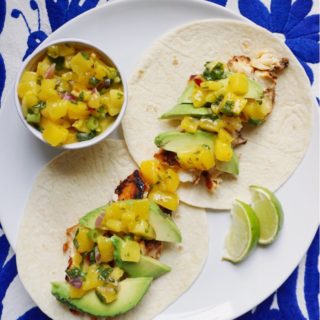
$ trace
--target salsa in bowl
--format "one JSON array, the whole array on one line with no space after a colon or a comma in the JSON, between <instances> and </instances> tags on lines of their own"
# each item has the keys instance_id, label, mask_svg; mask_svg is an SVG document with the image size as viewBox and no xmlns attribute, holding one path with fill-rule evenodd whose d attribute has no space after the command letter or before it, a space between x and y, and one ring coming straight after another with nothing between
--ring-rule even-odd
<instances>
[{"instance_id":1,"label":"salsa in bowl","mask_svg":"<svg viewBox=\"0 0 320 320\"><path fill-rule=\"evenodd\" d=\"M16 106L20 117L25 125L37 138L54 147L61 147L65 149L75 149L90 146L100 141L112 133L120 123L125 111L127 102L127 88L123 75L110 56L100 49L86 41L74 39L61 39L49 43L34 53L23 65L18 75L15 87Z\"/></svg>"}]
</instances>

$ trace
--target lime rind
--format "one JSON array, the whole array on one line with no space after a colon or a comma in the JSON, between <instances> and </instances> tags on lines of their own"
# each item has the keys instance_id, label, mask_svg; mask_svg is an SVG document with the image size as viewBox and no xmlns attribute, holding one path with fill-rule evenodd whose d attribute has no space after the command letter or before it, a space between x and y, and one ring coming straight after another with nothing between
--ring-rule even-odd
<instances>
[{"instance_id":1,"label":"lime rind","mask_svg":"<svg viewBox=\"0 0 320 320\"><path fill-rule=\"evenodd\" d=\"M263 187L253 185L249 187L252 197L253 206L259 219L265 222L260 224L260 228L266 228L270 227L270 222L271 224L273 220L277 221L274 224L274 229L269 232L269 236L266 238L266 230L262 230L261 235L259 239L259 244L264 245L268 245L272 243L277 237L282 227L284 218L283 217L283 210L281 205L279 201L275 195L269 190ZM268 212L270 216L266 218L266 208L269 204L269 211ZM265 221L269 219L269 224ZM264 204L260 202L264 202ZM269 202L268 204L265 202Z\"/></svg>"},{"instance_id":2,"label":"lime rind","mask_svg":"<svg viewBox=\"0 0 320 320\"><path fill-rule=\"evenodd\" d=\"M226 251L224 257L223 255L223 260L227 260L233 263L238 263L244 260L249 254L256 246L260 235L260 231L259 222L257 217L253 209L247 204L239 200L235 200L233 205L232 216L232 224L231 226L225 242L225 247Z\"/></svg>"}]
</instances>

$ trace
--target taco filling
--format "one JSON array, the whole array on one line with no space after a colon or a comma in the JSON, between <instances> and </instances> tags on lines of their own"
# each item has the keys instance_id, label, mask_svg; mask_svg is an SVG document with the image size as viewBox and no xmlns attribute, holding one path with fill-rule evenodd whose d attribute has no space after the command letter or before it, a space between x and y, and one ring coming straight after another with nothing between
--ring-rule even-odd
<instances>
[{"instance_id":1,"label":"taco filling","mask_svg":"<svg viewBox=\"0 0 320 320\"><path fill-rule=\"evenodd\" d=\"M180 231L172 218L169 210L164 211L152 200L154 196L152 194L147 198L149 186L140 171L136 170L118 185L115 192L118 196L118 201L108 203L107 205L93 210L80 219L78 224L66 230L67 240L63 247L64 252L69 252L69 261L64 282L52 282L52 294L60 301L74 310L97 316L109 317L125 313L138 304L148 290L152 280L165 274L171 270L169 266L159 261L163 248L163 242L180 243L182 239ZM166 209L166 203L161 203Z\"/></svg>"},{"instance_id":2,"label":"taco filling","mask_svg":"<svg viewBox=\"0 0 320 320\"><path fill-rule=\"evenodd\" d=\"M225 63L212 61L205 64L205 68L201 74L191 75L186 88L173 108L162 115L161 119L173 119L179 121L178 131L169 131L159 134L155 139L155 144L161 150L155 156L160 162L175 168L180 174L180 182L187 182L198 183L202 177L208 189L213 190L217 187L225 174L235 176L239 175L239 168L238 159L234 151L236 147L247 142L246 138L242 136L243 129L248 126L258 126L265 122L272 111L275 98L275 88L279 74L288 66L288 58L279 58L269 52L260 52L254 60L246 56L235 56Z\"/></svg>"}]
</instances>

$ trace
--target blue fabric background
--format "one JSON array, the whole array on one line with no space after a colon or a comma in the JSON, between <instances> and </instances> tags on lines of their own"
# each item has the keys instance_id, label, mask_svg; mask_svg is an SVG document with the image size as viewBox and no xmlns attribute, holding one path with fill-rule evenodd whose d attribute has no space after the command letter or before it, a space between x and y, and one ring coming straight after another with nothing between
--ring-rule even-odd
<instances>
[{"instance_id":1,"label":"blue fabric background","mask_svg":"<svg viewBox=\"0 0 320 320\"><path fill-rule=\"evenodd\" d=\"M270 11L261 0L239 0L238 5L240 13L257 24L273 32L283 34L286 44L296 56L306 71L311 83L314 81L314 76L309 64L319 63L319 15L308 15L313 5L313 0L271 0ZM299 308L296 295L298 271L298 267L280 288L255 309L242 316L238 320L301 320L306 319ZM319 253L319 231L318 231L307 253L304 280L304 296L309 320L319 320L319 303L318 299L319 287L318 259ZM69 20L94 7L98 4L99 0L86 0L80 5L80 0L45 0L49 20L52 32ZM23 60L48 36L41 28L41 20L38 2L34 0L29 1L30 8L36 12L38 21L38 28L32 31L23 12L17 9L7 12L6 0L0 0L0 37L4 27L6 18L24 19L29 35L26 45L27 49L24 55ZM2 301L10 284L17 275L15 255L8 260L9 244L6 238L3 234L0 238L0 320L2 314L3 306ZM19 320L43 320L50 319L35 307L20 316ZM6 77L6 68L0 51L0 99L4 88ZM227 0L212 0L210 1L223 6L227 5ZM276 297L279 308L273 308L272 303Z\"/></svg>"}]
</instances>

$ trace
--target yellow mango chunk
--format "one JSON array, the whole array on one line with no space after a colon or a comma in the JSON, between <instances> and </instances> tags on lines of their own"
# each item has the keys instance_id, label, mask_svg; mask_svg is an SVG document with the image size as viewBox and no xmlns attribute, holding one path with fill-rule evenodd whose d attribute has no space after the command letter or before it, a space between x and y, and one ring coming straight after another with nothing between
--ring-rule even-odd
<instances>
[{"instance_id":1,"label":"yellow mango chunk","mask_svg":"<svg viewBox=\"0 0 320 320\"><path fill-rule=\"evenodd\" d=\"M179 162L183 168L188 169L197 169L202 171L211 169L215 164L215 160L213 151L205 146L191 152L180 153L178 154L178 158Z\"/></svg>"},{"instance_id":2,"label":"yellow mango chunk","mask_svg":"<svg viewBox=\"0 0 320 320\"><path fill-rule=\"evenodd\" d=\"M233 153L232 148L230 144L222 141L223 140L217 139L216 138L215 145L215 155L217 160L224 161L230 161Z\"/></svg>"},{"instance_id":3,"label":"yellow mango chunk","mask_svg":"<svg viewBox=\"0 0 320 320\"><path fill-rule=\"evenodd\" d=\"M45 74L51 65L51 64L50 60L46 57L41 61L39 62L37 66L37 70L36 72L38 76L40 76L44 77Z\"/></svg>"},{"instance_id":4,"label":"yellow mango chunk","mask_svg":"<svg viewBox=\"0 0 320 320\"><path fill-rule=\"evenodd\" d=\"M60 119L65 116L66 116L68 109L68 101L64 100L49 100L48 102L47 100L46 109L45 107L48 116L51 120L56 121Z\"/></svg>"},{"instance_id":5,"label":"yellow mango chunk","mask_svg":"<svg viewBox=\"0 0 320 320\"><path fill-rule=\"evenodd\" d=\"M199 124L199 120L189 116L185 116L181 122L180 124L180 128L185 131L188 132L193 133L197 131Z\"/></svg>"},{"instance_id":6,"label":"yellow mango chunk","mask_svg":"<svg viewBox=\"0 0 320 320\"><path fill-rule=\"evenodd\" d=\"M86 52L78 52L77 54L73 56L70 62L70 66L73 72L77 74L78 75L84 74L87 72L91 73L92 72L93 62L90 58L89 54Z\"/></svg>"},{"instance_id":7,"label":"yellow mango chunk","mask_svg":"<svg viewBox=\"0 0 320 320\"><path fill-rule=\"evenodd\" d=\"M213 91L216 91L222 88L222 84L220 82L216 81L205 81L201 82L200 86L201 88Z\"/></svg>"},{"instance_id":8,"label":"yellow mango chunk","mask_svg":"<svg viewBox=\"0 0 320 320\"><path fill-rule=\"evenodd\" d=\"M60 98L57 91L55 90L56 80L54 79L43 79L41 83L40 90L38 94L39 99L44 101L51 100L57 100Z\"/></svg>"},{"instance_id":9,"label":"yellow mango chunk","mask_svg":"<svg viewBox=\"0 0 320 320\"><path fill-rule=\"evenodd\" d=\"M224 129L220 129L218 133L218 139L222 141L223 142L231 144L232 140L233 142L233 137L225 130Z\"/></svg>"},{"instance_id":10,"label":"yellow mango chunk","mask_svg":"<svg viewBox=\"0 0 320 320\"><path fill-rule=\"evenodd\" d=\"M80 267L81 264L83 259L81 255L78 251L75 251L75 252L72 258L72 267Z\"/></svg>"},{"instance_id":11,"label":"yellow mango chunk","mask_svg":"<svg viewBox=\"0 0 320 320\"><path fill-rule=\"evenodd\" d=\"M113 246L111 239L103 236L99 236L97 239L97 242L99 251L101 258L100 257L101 262L109 262L113 260L114 247Z\"/></svg>"},{"instance_id":12,"label":"yellow mango chunk","mask_svg":"<svg viewBox=\"0 0 320 320\"><path fill-rule=\"evenodd\" d=\"M234 73L229 77L228 84L228 88L229 90L237 95L244 95L248 92L249 86L249 84L248 79L246 75L241 73Z\"/></svg>"},{"instance_id":13,"label":"yellow mango chunk","mask_svg":"<svg viewBox=\"0 0 320 320\"><path fill-rule=\"evenodd\" d=\"M90 108L97 109L100 107L100 97L99 93L92 93L88 101L88 105Z\"/></svg>"},{"instance_id":14,"label":"yellow mango chunk","mask_svg":"<svg viewBox=\"0 0 320 320\"><path fill-rule=\"evenodd\" d=\"M153 188L147 197L151 200L155 202L159 205L169 210L174 211L176 210L179 204L179 199L177 195L177 194L165 191L158 190L155 188Z\"/></svg>"},{"instance_id":15,"label":"yellow mango chunk","mask_svg":"<svg viewBox=\"0 0 320 320\"><path fill-rule=\"evenodd\" d=\"M89 111L86 104L83 102L79 101L75 103L73 103L69 101L67 101L68 111L68 115L69 119L74 119L72 120L81 119L85 119L88 117L89 113Z\"/></svg>"},{"instance_id":16,"label":"yellow mango chunk","mask_svg":"<svg viewBox=\"0 0 320 320\"><path fill-rule=\"evenodd\" d=\"M224 127L224 122L220 119L210 120L212 119L206 118L202 118L199 123L199 127L204 130L210 132L217 132L222 128Z\"/></svg>"},{"instance_id":17,"label":"yellow mango chunk","mask_svg":"<svg viewBox=\"0 0 320 320\"><path fill-rule=\"evenodd\" d=\"M109 98L110 96L108 107L108 112L111 116L115 116L119 114L123 104L124 100L124 96L122 91L117 89L111 89L109 93Z\"/></svg>"},{"instance_id":18,"label":"yellow mango chunk","mask_svg":"<svg viewBox=\"0 0 320 320\"><path fill-rule=\"evenodd\" d=\"M117 290L115 286L111 284L106 284L108 285L97 287L95 291L98 297L102 302L107 304L112 302L117 299L117 294L118 296Z\"/></svg>"},{"instance_id":19,"label":"yellow mango chunk","mask_svg":"<svg viewBox=\"0 0 320 320\"><path fill-rule=\"evenodd\" d=\"M36 94L32 91L27 91L24 95L22 99L22 107L23 115L26 116L29 108L33 107L34 106L39 103L39 100Z\"/></svg>"},{"instance_id":20,"label":"yellow mango chunk","mask_svg":"<svg viewBox=\"0 0 320 320\"><path fill-rule=\"evenodd\" d=\"M124 271L118 267L116 267L118 266L114 267L110 275L109 274L109 278L113 279L115 281L119 281L122 277L124 275Z\"/></svg>"},{"instance_id":21,"label":"yellow mango chunk","mask_svg":"<svg viewBox=\"0 0 320 320\"><path fill-rule=\"evenodd\" d=\"M109 230L116 232L121 232L122 230L122 225L121 221L114 219L107 219L107 220L104 224L105 227Z\"/></svg>"},{"instance_id":22,"label":"yellow mango chunk","mask_svg":"<svg viewBox=\"0 0 320 320\"><path fill-rule=\"evenodd\" d=\"M170 168L163 169L165 170L161 172L161 177L160 181L157 186L160 189L158 190L167 191L173 193L178 189L180 181L179 176L177 172Z\"/></svg>"},{"instance_id":23,"label":"yellow mango chunk","mask_svg":"<svg viewBox=\"0 0 320 320\"><path fill-rule=\"evenodd\" d=\"M96 77L98 79L102 79L108 75L108 68L100 59L96 59L94 63L95 78Z\"/></svg>"},{"instance_id":24,"label":"yellow mango chunk","mask_svg":"<svg viewBox=\"0 0 320 320\"><path fill-rule=\"evenodd\" d=\"M36 82L38 78L38 76L36 72L32 71L24 71L20 79L20 83L27 82Z\"/></svg>"},{"instance_id":25,"label":"yellow mango chunk","mask_svg":"<svg viewBox=\"0 0 320 320\"><path fill-rule=\"evenodd\" d=\"M140 165L140 170L143 176L147 183L153 185L159 182L160 180L160 171L162 170L159 161L155 160L144 160L146 161L142 161Z\"/></svg>"},{"instance_id":26,"label":"yellow mango chunk","mask_svg":"<svg viewBox=\"0 0 320 320\"><path fill-rule=\"evenodd\" d=\"M140 260L141 255L140 250L140 246L138 242L127 239L125 242L124 240L121 246L120 256L122 261L133 262L139 262Z\"/></svg>"},{"instance_id":27,"label":"yellow mango chunk","mask_svg":"<svg viewBox=\"0 0 320 320\"><path fill-rule=\"evenodd\" d=\"M195 87L192 94L192 102L195 108L198 108L204 106L206 102L206 94L204 90Z\"/></svg>"},{"instance_id":28,"label":"yellow mango chunk","mask_svg":"<svg viewBox=\"0 0 320 320\"><path fill-rule=\"evenodd\" d=\"M81 253L88 252L92 250L94 246L94 242L90 239L88 233L89 233L89 229L83 227L79 227L75 237L74 242L78 252Z\"/></svg>"},{"instance_id":29,"label":"yellow mango chunk","mask_svg":"<svg viewBox=\"0 0 320 320\"><path fill-rule=\"evenodd\" d=\"M51 146L57 146L63 144L66 140L68 136L68 130L66 129L62 126L48 120L49 121L41 121L40 124L44 129L43 132L43 136L44 140L48 142Z\"/></svg>"},{"instance_id":30,"label":"yellow mango chunk","mask_svg":"<svg viewBox=\"0 0 320 320\"><path fill-rule=\"evenodd\" d=\"M154 230L150 224L145 220L138 220L140 221L136 222L134 226L131 230L132 233L138 236L148 239L155 239L156 235Z\"/></svg>"},{"instance_id":31,"label":"yellow mango chunk","mask_svg":"<svg viewBox=\"0 0 320 320\"><path fill-rule=\"evenodd\" d=\"M243 110L243 113L249 118L255 120L264 120L265 118L270 112L269 108L266 108L264 104L260 104L255 100L249 100L245 106Z\"/></svg>"},{"instance_id":32,"label":"yellow mango chunk","mask_svg":"<svg viewBox=\"0 0 320 320\"><path fill-rule=\"evenodd\" d=\"M30 81L26 82L20 82L18 85L18 97L22 99L27 92L31 92L35 94L36 94L39 92L40 88L36 81Z\"/></svg>"},{"instance_id":33,"label":"yellow mango chunk","mask_svg":"<svg viewBox=\"0 0 320 320\"><path fill-rule=\"evenodd\" d=\"M73 132L69 132L68 135L68 136L65 142L66 144L70 144L78 142L76 135L77 134Z\"/></svg>"},{"instance_id":34,"label":"yellow mango chunk","mask_svg":"<svg viewBox=\"0 0 320 320\"><path fill-rule=\"evenodd\" d=\"M71 285L70 284L69 290L69 294L70 298L75 299L77 299L82 297L88 292L82 288L77 288Z\"/></svg>"},{"instance_id":35,"label":"yellow mango chunk","mask_svg":"<svg viewBox=\"0 0 320 320\"><path fill-rule=\"evenodd\" d=\"M82 288L83 290L87 291L103 285L104 283L104 281L99 279L99 275L98 266L95 264L89 265L85 280L83 283Z\"/></svg>"}]
</instances>

